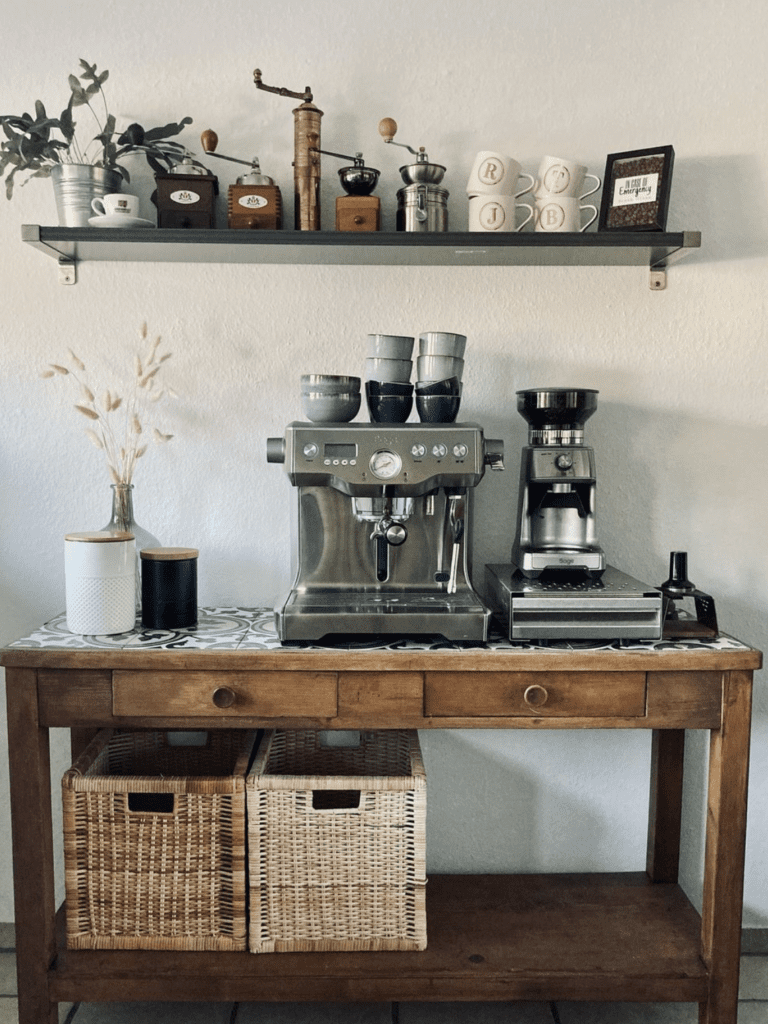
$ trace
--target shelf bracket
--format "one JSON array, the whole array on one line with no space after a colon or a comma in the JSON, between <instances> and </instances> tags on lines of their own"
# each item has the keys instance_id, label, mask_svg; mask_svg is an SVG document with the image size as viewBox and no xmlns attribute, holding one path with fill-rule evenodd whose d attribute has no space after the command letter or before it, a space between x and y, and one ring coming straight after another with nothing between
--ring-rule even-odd
<instances>
[{"instance_id":1,"label":"shelf bracket","mask_svg":"<svg viewBox=\"0 0 768 1024\"><path fill-rule=\"evenodd\" d=\"M73 285L77 283L77 273L76 260L60 256L58 260L58 275L59 283L63 285Z\"/></svg>"},{"instance_id":2,"label":"shelf bracket","mask_svg":"<svg viewBox=\"0 0 768 1024\"><path fill-rule=\"evenodd\" d=\"M667 270L669 265L680 260L693 250L701 247L701 231L684 231L682 245L657 260L652 259L650 265L649 286L652 291L660 291L666 289L667 281Z\"/></svg>"}]
</instances>

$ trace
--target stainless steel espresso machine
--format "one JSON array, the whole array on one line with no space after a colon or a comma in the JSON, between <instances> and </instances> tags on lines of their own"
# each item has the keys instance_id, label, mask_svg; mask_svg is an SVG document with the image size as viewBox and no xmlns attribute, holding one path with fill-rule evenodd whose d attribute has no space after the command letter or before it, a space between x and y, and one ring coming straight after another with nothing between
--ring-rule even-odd
<instances>
[{"instance_id":1,"label":"stainless steel espresso machine","mask_svg":"<svg viewBox=\"0 0 768 1024\"><path fill-rule=\"evenodd\" d=\"M486 469L503 470L503 441L484 439L482 427L472 423L292 423L287 426L285 437L267 439L267 461L283 464L292 485L297 489L294 554L295 581L287 597L274 610L280 640L316 640L329 634L440 634L450 640L487 640L490 612L472 588L470 572L471 497Z\"/></svg>"},{"instance_id":2,"label":"stainless steel espresso machine","mask_svg":"<svg viewBox=\"0 0 768 1024\"><path fill-rule=\"evenodd\" d=\"M660 639L663 624L661 592L607 565L605 554L597 540L596 509L597 485L594 450L584 445L584 423L596 411L598 391L589 389L546 388L517 391L517 408L529 425L529 442L522 452L516 533L509 564L486 566L486 581L490 598L511 639Z\"/></svg>"}]
</instances>

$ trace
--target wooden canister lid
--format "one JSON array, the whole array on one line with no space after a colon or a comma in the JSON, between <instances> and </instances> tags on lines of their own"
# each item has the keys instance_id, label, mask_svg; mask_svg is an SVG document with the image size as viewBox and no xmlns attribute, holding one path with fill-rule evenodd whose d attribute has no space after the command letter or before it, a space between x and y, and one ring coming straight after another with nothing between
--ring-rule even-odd
<instances>
[{"instance_id":1,"label":"wooden canister lid","mask_svg":"<svg viewBox=\"0 0 768 1024\"><path fill-rule=\"evenodd\" d=\"M123 542L133 540L134 536L132 533L123 531L94 531L92 532L78 532L65 535L65 541L96 543Z\"/></svg>"},{"instance_id":2,"label":"wooden canister lid","mask_svg":"<svg viewBox=\"0 0 768 1024\"><path fill-rule=\"evenodd\" d=\"M168 561L183 560L197 558L199 554L198 549L181 547L160 547L156 548L147 548L140 551L140 559L163 561Z\"/></svg>"}]
</instances>

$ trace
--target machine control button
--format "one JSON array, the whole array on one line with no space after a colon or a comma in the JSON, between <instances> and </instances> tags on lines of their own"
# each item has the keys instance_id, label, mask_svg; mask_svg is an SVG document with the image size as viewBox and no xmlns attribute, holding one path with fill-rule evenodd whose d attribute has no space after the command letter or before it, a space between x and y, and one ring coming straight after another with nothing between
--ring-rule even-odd
<instances>
[{"instance_id":1,"label":"machine control button","mask_svg":"<svg viewBox=\"0 0 768 1024\"><path fill-rule=\"evenodd\" d=\"M459 443L453 446L453 455L458 459L465 459L468 453L468 449L467 444Z\"/></svg>"},{"instance_id":2,"label":"machine control button","mask_svg":"<svg viewBox=\"0 0 768 1024\"><path fill-rule=\"evenodd\" d=\"M313 459L318 455L319 451L319 447L316 443L310 442L304 445L303 454L305 458L309 459Z\"/></svg>"},{"instance_id":3,"label":"machine control button","mask_svg":"<svg viewBox=\"0 0 768 1024\"><path fill-rule=\"evenodd\" d=\"M445 444L440 443L433 445L432 452L433 456L437 458L444 458L447 454L447 448Z\"/></svg>"},{"instance_id":4,"label":"machine control button","mask_svg":"<svg viewBox=\"0 0 768 1024\"><path fill-rule=\"evenodd\" d=\"M561 470L568 470L573 468L573 459L571 455L564 453L556 456L555 463L556 467Z\"/></svg>"},{"instance_id":5,"label":"machine control button","mask_svg":"<svg viewBox=\"0 0 768 1024\"><path fill-rule=\"evenodd\" d=\"M425 445L421 443L417 443L412 446L411 453L414 458L423 458L426 454L427 449Z\"/></svg>"},{"instance_id":6,"label":"machine control button","mask_svg":"<svg viewBox=\"0 0 768 1024\"><path fill-rule=\"evenodd\" d=\"M371 457L369 463L370 470L378 479L389 480L399 475L402 469L402 462L401 458L397 453L386 450L381 450L374 453Z\"/></svg>"}]
</instances>

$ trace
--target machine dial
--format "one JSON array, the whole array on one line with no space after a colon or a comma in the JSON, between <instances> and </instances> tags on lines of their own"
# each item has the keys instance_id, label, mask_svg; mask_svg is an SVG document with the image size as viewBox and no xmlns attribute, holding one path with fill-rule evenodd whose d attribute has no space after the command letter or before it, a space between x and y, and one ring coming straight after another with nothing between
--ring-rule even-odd
<instances>
[{"instance_id":1,"label":"machine dial","mask_svg":"<svg viewBox=\"0 0 768 1024\"><path fill-rule=\"evenodd\" d=\"M571 469L573 466L573 459L571 455L564 453L557 456L555 460L555 464L557 468L563 471Z\"/></svg>"},{"instance_id":2,"label":"machine dial","mask_svg":"<svg viewBox=\"0 0 768 1024\"><path fill-rule=\"evenodd\" d=\"M412 446L411 453L414 458L423 458L426 454L426 446L422 443L416 443Z\"/></svg>"},{"instance_id":3,"label":"machine dial","mask_svg":"<svg viewBox=\"0 0 768 1024\"><path fill-rule=\"evenodd\" d=\"M314 459L318 455L319 451L319 447L316 443L312 442L308 442L303 449L303 454L305 458L310 459Z\"/></svg>"},{"instance_id":4,"label":"machine dial","mask_svg":"<svg viewBox=\"0 0 768 1024\"><path fill-rule=\"evenodd\" d=\"M437 458L444 458L447 454L447 449L446 445L442 443L438 443L433 446L432 451L433 456Z\"/></svg>"},{"instance_id":5,"label":"machine dial","mask_svg":"<svg viewBox=\"0 0 768 1024\"><path fill-rule=\"evenodd\" d=\"M456 443L453 448L453 453L454 457L458 459L465 459L468 453L468 448L466 444L462 443Z\"/></svg>"},{"instance_id":6,"label":"machine dial","mask_svg":"<svg viewBox=\"0 0 768 1024\"><path fill-rule=\"evenodd\" d=\"M402 461L400 456L393 452L386 450L381 450L374 453L371 457L369 464L371 472L378 478L384 480L389 480L398 476L402 469Z\"/></svg>"}]
</instances>

